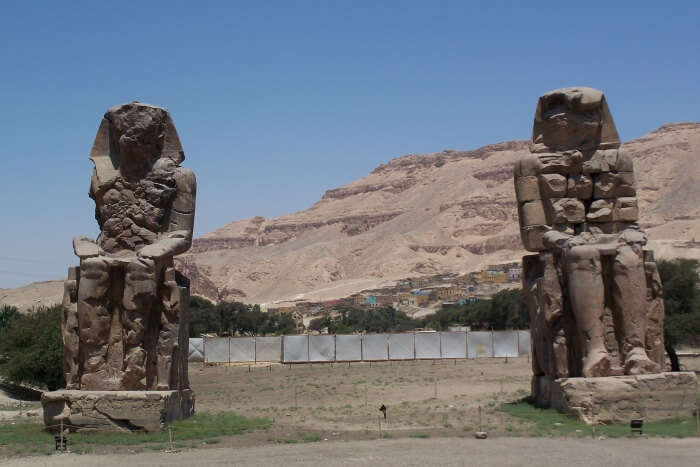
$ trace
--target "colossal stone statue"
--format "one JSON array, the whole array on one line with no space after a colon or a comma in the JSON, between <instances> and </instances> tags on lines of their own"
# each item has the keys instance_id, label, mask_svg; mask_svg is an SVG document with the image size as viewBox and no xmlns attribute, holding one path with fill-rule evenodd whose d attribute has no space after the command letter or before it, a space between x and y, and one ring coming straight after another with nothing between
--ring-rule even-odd
<instances>
[{"instance_id":1,"label":"colossal stone statue","mask_svg":"<svg viewBox=\"0 0 700 467\"><path fill-rule=\"evenodd\" d=\"M638 214L633 165L629 156L621 149L617 132L603 93L592 88L565 88L549 92L540 97L536 112L530 153L517 162L514 171L522 240L527 250L539 253L523 257L523 285L532 323L533 359L533 394L541 404L549 404L551 382L558 378L648 374L661 372L664 364L662 288L652 251L643 249L648 239L637 223Z\"/></svg>"},{"instance_id":2,"label":"colossal stone statue","mask_svg":"<svg viewBox=\"0 0 700 467\"><path fill-rule=\"evenodd\" d=\"M63 304L64 371L67 389L85 391L164 391L189 389L187 366L188 347L187 310L189 287L188 280L174 269L173 256L185 252L191 246L195 208L196 183L193 171L179 166L185 156L168 110L139 102L133 102L108 109L100 125L89 157L95 165L89 192L96 205L95 214L101 233L95 241L86 237L74 237L73 242L74 252L80 259L80 266L69 269Z\"/></svg>"}]
</instances>

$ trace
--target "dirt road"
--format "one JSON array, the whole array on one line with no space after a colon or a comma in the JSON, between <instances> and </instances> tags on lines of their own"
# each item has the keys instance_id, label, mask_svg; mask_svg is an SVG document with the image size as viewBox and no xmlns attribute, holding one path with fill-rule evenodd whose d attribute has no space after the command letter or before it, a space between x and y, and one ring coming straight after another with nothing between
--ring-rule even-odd
<instances>
[{"instance_id":1,"label":"dirt road","mask_svg":"<svg viewBox=\"0 0 700 467\"><path fill-rule=\"evenodd\" d=\"M700 455L700 439L611 439L607 440L530 438L500 438L481 441L468 438L442 438L438 439L413 439L337 442L321 442L306 444L262 446L238 449L219 448L188 451L172 454L154 452L129 455L63 455L47 457L37 457L0 461L0 466L91 467L97 465L101 467L182 466L221 466L226 465L249 466L271 465L298 466L339 466L362 465L401 466L461 466L465 465L494 466L555 466L580 467L593 465L678 467L697 466Z\"/></svg>"}]
</instances>

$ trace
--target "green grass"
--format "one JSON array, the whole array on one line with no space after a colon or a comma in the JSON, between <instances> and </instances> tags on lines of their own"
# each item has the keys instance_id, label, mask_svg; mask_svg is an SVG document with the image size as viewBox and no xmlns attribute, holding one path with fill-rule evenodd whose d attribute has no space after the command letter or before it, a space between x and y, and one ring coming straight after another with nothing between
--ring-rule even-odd
<instances>
[{"instance_id":1,"label":"green grass","mask_svg":"<svg viewBox=\"0 0 700 467\"><path fill-rule=\"evenodd\" d=\"M410 438L426 439L430 437L429 434L423 433L414 433L409 435Z\"/></svg>"},{"instance_id":2,"label":"green grass","mask_svg":"<svg viewBox=\"0 0 700 467\"><path fill-rule=\"evenodd\" d=\"M276 442L282 444L294 444L298 443L298 440L293 438L279 438L281 439L277 439Z\"/></svg>"},{"instance_id":3,"label":"green grass","mask_svg":"<svg viewBox=\"0 0 700 467\"><path fill-rule=\"evenodd\" d=\"M216 414L201 413L187 419L174 422L171 426L174 441L193 440L205 440L210 445L218 442L217 437L236 435L255 430L268 428L271 424L270 420L263 418L248 418L240 416L232 412L224 412ZM67 436L72 450L80 452L85 452L93 446L153 444L153 450L165 446L169 439L168 429L161 432L153 433L102 432L84 433L72 433ZM53 434L45 431L43 424L18 422L13 425L0 425L0 446L12 446L25 448L29 445L34 446L46 446L48 450L53 450L54 439Z\"/></svg>"},{"instance_id":4,"label":"green grass","mask_svg":"<svg viewBox=\"0 0 700 467\"><path fill-rule=\"evenodd\" d=\"M505 403L500 405L499 410L509 415L529 422L535 425L529 435L540 436L571 436L588 437L593 435L593 427L568 416L559 413L553 409L541 409L522 401L515 403ZM643 433L650 436L671 437L681 438L697 436L697 427L694 419L685 420L669 420L644 423ZM631 436L629 424L612 424L610 425L595 425L595 436L617 437ZM528 429L523 432L528 435Z\"/></svg>"}]
</instances>

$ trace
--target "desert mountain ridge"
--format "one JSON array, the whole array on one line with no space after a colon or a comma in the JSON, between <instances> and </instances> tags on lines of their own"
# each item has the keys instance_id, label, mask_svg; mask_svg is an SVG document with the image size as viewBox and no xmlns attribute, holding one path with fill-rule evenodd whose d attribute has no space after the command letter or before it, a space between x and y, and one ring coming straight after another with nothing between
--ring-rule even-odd
<instances>
[{"instance_id":1,"label":"desert mountain ridge","mask_svg":"<svg viewBox=\"0 0 700 467\"><path fill-rule=\"evenodd\" d=\"M257 217L233 222L195 239L191 250L177 258L178 267L191 279L193 293L215 300L236 300L267 305L298 300L321 301L344 297L363 290L385 286L403 278L446 273L464 273L477 270L487 264L516 261L525 253L520 241L512 172L513 163L529 150L527 141L507 141L468 151L452 151L399 157L379 166L363 178L326 192L321 199L308 209L271 219ZM641 226L649 232L650 246L660 258L700 256L700 197L700 122L666 124L644 137L626 142L622 148L630 154L635 165ZM61 302L62 285L60 281L50 281L13 289L0 289L6 297L4 303L23 304L41 298L43 303Z\"/></svg>"}]
</instances>

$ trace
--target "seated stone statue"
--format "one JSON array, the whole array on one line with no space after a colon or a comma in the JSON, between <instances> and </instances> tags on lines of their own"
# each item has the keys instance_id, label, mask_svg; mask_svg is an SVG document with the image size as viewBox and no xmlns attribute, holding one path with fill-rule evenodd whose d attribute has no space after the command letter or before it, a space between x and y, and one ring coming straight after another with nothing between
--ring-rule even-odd
<instances>
[{"instance_id":1,"label":"seated stone statue","mask_svg":"<svg viewBox=\"0 0 700 467\"><path fill-rule=\"evenodd\" d=\"M96 205L95 214L101 233L95 241L85 237L74 237L73 242L74 252L80 259L80 268L71 268L65 288L63 330L65 379L68 389L97 390L164 390L188 388L187 367L187 329L186 308L189 298L188 280L174 270L173 256L185 252L191 246L195 208L196 181L193 172L180 166L185 157L168 110L147 104L133 102L108 109L101 123L90 156L95 166L89 192Z\"/></svg>"},{"instance_id":2,"label":"seated stone statue","mask_svg":"<svg viewBox=\"0 0 700 467\"><path fill-rule=\"evenodd\" d=\"M648 239L637 223L638 211L632 160L620 147L619 137L602 92L588 88L563 88L546 93L539 99L529 154L517 162L514 171L522 240L527 250L539 253L523 257L523 284L531 316L534 359L533 393L547 393L534 387L560 377L628 375L660 372L664 363L663 342L663 306L661 286L652 252L643 249Z\"/></svg>"}]
</instances>

